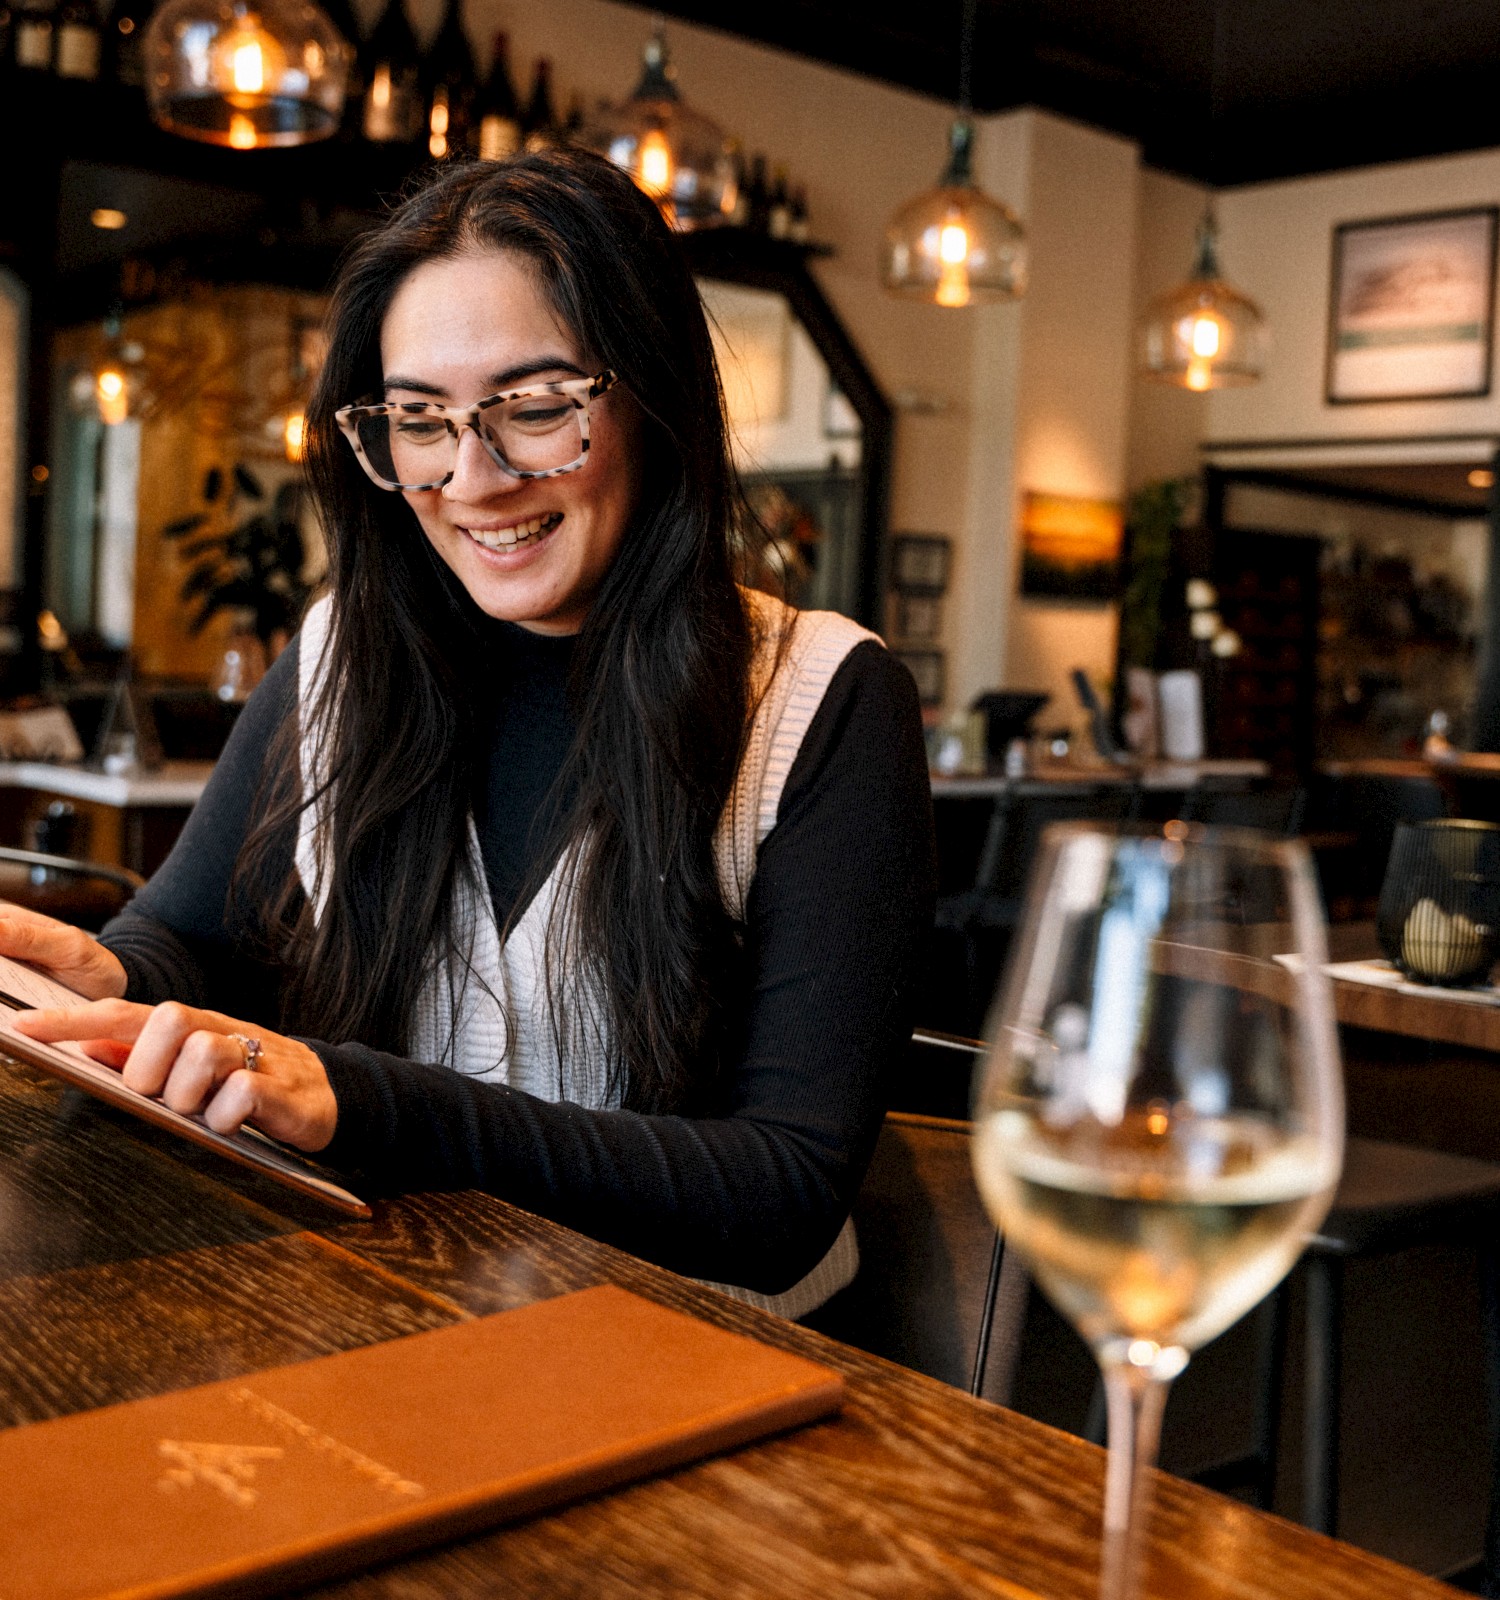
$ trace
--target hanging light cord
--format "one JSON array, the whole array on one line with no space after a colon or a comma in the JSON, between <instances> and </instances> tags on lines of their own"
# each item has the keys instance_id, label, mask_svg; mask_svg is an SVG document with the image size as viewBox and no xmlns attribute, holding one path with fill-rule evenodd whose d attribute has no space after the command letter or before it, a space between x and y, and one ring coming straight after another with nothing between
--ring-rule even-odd
<instances>
[{"instance_id":1,"label":"hanging light cord","mask_svg":"<svg viewBox=\"0 0 1500 1600\"><path fill-rule=\"evenodd\" d=\"M960 116L968 117L972 110L972 74L974 38L977 16L978 0L963 0L963 17L960 50L958 107Z\"/></svg>"}]
</instances>

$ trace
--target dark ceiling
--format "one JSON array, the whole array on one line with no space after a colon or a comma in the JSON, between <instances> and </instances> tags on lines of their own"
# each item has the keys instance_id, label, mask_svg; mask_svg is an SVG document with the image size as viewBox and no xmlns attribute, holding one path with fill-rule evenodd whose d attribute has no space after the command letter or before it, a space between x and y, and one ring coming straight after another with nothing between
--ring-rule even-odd
<instances>
[{"instance_id":1,"label":"dark ceiling","mask_svg":"<svg viewBox=\"0 0 1500 1600\"><path fill-rule=\"evenodd\" d=\"M972 101L980 113L1036 105L1140 141L1147 164L1223 186L1500 144L1500 4L1495 0L978 0ZM654 9L950 101L957 97L963 0L691 0Z\"/></svg>"}]
</instances>

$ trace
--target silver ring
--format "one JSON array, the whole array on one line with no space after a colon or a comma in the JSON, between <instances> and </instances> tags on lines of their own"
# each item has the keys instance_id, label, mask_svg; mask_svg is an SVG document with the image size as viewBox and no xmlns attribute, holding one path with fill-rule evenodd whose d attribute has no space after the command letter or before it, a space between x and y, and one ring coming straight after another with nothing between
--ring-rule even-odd
<instances>
[{"instance_id":1,"label":"silver ring","mask_svg":"<svg viewBox=\"0 0 1500 1600\"><path fill-rule=\"evenodd\" d=\"M243 1070L254 1073L259 1070L263 1052L261 1041L238 1033L234 1033L227 1036L240 1045L243 1055Z\"/></svg>"}]
</instances>

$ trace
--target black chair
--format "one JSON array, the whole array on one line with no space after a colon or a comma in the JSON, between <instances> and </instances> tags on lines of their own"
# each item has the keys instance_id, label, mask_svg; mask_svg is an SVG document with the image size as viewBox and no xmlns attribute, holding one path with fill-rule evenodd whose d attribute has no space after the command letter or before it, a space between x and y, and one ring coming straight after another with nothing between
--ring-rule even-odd
<instances>
[{"instance_id":1,"label":"black chair","mask_svg":"<svg viewBox=\"0 0 1500 1600\"><path fill-rule=\"evenodd\" d=\"M0 900L43 913L95 933L128 903L145 880L126 869L13 847L0 847Z\"/></svg>"},{"instance_id":2,"label":"black chair","mask_svg":"<svg viewBox=\"0 0 1500 1600\"><path fill-rule=\"evenodd\" d=\"M1008 1400L1025 1309L1028 1279L1018 1260L1007 1256L998 1233L985 1212L975 1184L970 1155L971 1124L965 1120L892 1111L885 1120L872 1161L853 1210L862 1262L855 1282L804 1321L829 1335L1000 1404ZM944 1050L954 1058L953 1072L967 1080L985 1047L973 1040L927 1036L915 1048Z\"/></svg>"},{"instance_id":3,"label":"black chair","mask_svg":"<svg viewBox=\"0 0 1500 1600\"><path fill-rule=\"evenodd\" d=\"M1136 816L1138 791L1128 783L1031 784L1023 781L1002 791L995 799L971 889L939 896L935 920L935 962L944 960L946 942L963 966L962 998L955 1014L923 1017L924 1022L944 1025L963 1035L981 1031L1012 936L1019 921L1025 882L1045 829L1052 824L1071 821L1122 822Z\"/></svg>"}]
</instances>

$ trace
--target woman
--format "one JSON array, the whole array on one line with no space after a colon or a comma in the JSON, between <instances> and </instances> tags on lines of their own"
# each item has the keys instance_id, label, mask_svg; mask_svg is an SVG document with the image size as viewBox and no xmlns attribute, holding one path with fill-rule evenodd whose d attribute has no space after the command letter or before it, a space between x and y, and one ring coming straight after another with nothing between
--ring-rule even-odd
<instances>
[{"instance_id":1,"label":"woman","mask_svg":"<svg viewBox=\"0 0 1500 1600\"><path fill-rule=\"evenodd\" d=\"M934 893L925 766L913 685L872 636L832 614L796 614L734 585L735 498L713 352L693 280L655 207L606 161L558 151L444 172L361 245L342 272L330 311L331 349L309 412L308 472L330 548L329 589L255 695L170 859L98 941L21 912L0 919L0 950L38 962L96 1002L75 1012L27 1014L33 1037L86 1039L138 1089L227 1131L245 1122L385 1190L477 1186L690 1275L748 1290L799 1316L853 1275L847 1214L879 1127L885 1075L910 1029L904 990Z\"/></svg>"}]
</instances>

